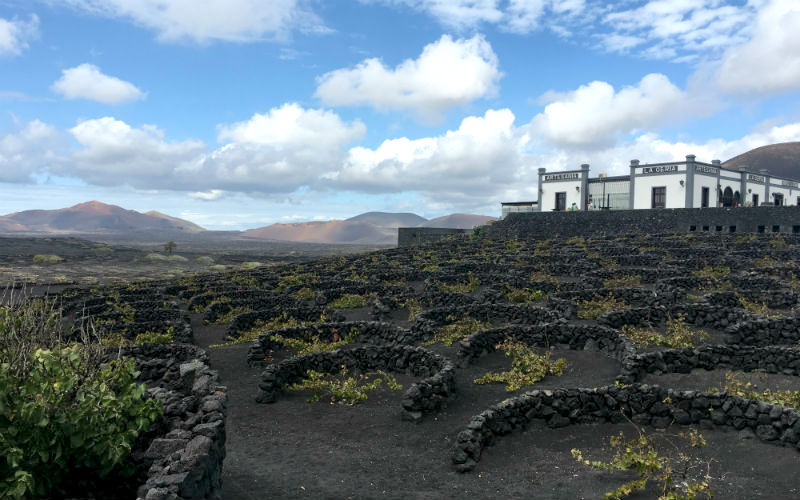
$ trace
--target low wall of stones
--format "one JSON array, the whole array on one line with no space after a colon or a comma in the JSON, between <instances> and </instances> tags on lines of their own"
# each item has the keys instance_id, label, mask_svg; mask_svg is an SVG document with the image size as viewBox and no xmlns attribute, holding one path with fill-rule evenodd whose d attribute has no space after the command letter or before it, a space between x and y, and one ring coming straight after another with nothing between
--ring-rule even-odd
<instances>
[{"instance_id":1,"label":"low wall of stones","mask_svg":"<svg viewBox=\"0 0 800 500\"><path fill-rule=\"evenodd\" d=\"M230 300L219 302L215 302L206 307L203 318L206 323L213 323L234 309L247 307L254 311L261 311L265 310L298 307L302 305L302 301L290 295L278 295L267 292L260 292L259 294L244 298L235 298Z\"/></svg>"},{"instance_id":2,"label":"low wall of stones","mask_svg":"<svg viewBox=\"0 0 800 500\"><path fill-rule=\"evenodd\" d=\"M398 247L409 247L442 240L451 237L457 237L464 236L472 231L471 230L439 228L401 228L398 228Z\"/></svg>"},{"instance_id":3,"label":"low wall of stones","mask_svg":"<svg viewBox=\"0 0 800 500\"><path fill-rule=\"evenodd\" d=\"M757 370L769 373L780 373L785 375L800 376L800 348L781 346L758 347L731 345L708 345L695 348L671 349L636 354L627 358L617 379L622 383L633 383L641 381L647 374L688 373L695 369L715 370L720 369L739 370L748 372Z\"/></svg>"},{"instance_id":4,"label":"low wall of stones","mask_svg":"<svg viewBox=\"0 0 800 500\"><path fill-rule=\"evenodd\" d=\"M575 291L560 293L557 297L571 300L577 302L594 300L597 296L602 297L606 297L610 294L615 298L622 301L631 306L636 307L648 307L671 306L683 300L684 294L676 289L653 292L655 291L639 288L599 288L594 290L586 289Z\"/></svg>"},{"instance_id":5,"label":"low wall of stones","mask_svg":"<svg viewBox=\"0 0 800 500\"><path fill-rule=\"evenodd\" d=\"M305 377L308 370L313 370L324 373L337 373L342 365L351 370L358 370L364 372L380 369L409 373L414 376L425 377L411 386L403 395L401 416L406 420L419 421L424 414L438 410L444 402L454 396L456 390L454 365L446 358L421 347L403 346L367 346L347 350L343 349L297 356L278 363L267 366L262 374L257 402L262 403L274 403L287 386L299 382Z\"/></svg>"},{"instance_id":6,"label":"low wall of stones","mask_svg":"<svg viewBox=\"0 0 800 500\"><path fill-rule=\"evenodd\" d=\"M736 429L751 428L762 441L778 445L796 447L800 438L800 414L795 410L726 394L711 394L692 391L677 391L665 389L658 386L634 385L630 386L610 386L593 389L536 390L502 401L472 418L464 430L459 433L451 457L455 469L461 473L475 469L484 447L491 445L498 437L523 430L536 418L553 428L564 427L569 425L602 422L622 423L627 418L639 425L650 425L657 428L664 428L674 423L679 425L702 424L708 426L732 427Z\"/></svg>"},{"instance_id":7,"label":"low wall of stones","mask_svg":"<svg viewBox=\"0 0 800 500\"><path fill-rule=\"evenodd\" d=\"M122 355L136 358L136 368L140 373L138 380L148 385L148 394L162 402L164 409L162 433L151 441L145 451L134 458L148 466L147 481L138 489L137 496L140 500L162 500L210 498L219 496L225 447L226 388L219 385L217 373L209 368L207 354L196 346L185 344L143 345L109 350L106 355L108 360Z\"/></svg>"},{"instance_id":8,"label":"low wall of stones","mask_svg":"<svg viewBox=\"0 0 800 500\"><path fill-rule=\"evenodd\" d=\"M759 346L787 344L797 344L800 339L800 318L767 318L753 314L748 320L737 323L725 329L726 343Z\"/></svg>"},{"instance_id":9,"label":"low wall of stones","mask_svg":"<svg viewBox=\"0 0 800 500\"><path fill-rule=\"evenodd\" d=\"M800 206L776 206L771 207L703 208L637 210L519 213L512 213L488 226L489 238L521 238L537 236L543 239L570 236L592 236L600 234L613 235L630 233L649 234L689 232L693 225L695 231L702 231L704 226L714 233L720 226L720 232L728 233L733 225L736 233L756 233L770 230L777 225L782 233L792 233L796 226L800 227Z\"/></svg>"},{"instance_id":10,"label":"low wall of stones","mask_svg":"<svg viewBox=\"0 0 800 500\"><path fill-rule=\"evenodd\" d=\"M495 351L495 346L507 339L514 339L533 347L544 347L563 346L573 350L583 350L600 351L611 357L621 361L635 354L635 349L632 344L623 337L616 331L602 326L570 324L560 321L554 323L537 326L524 326L502 327L481 330L470 335L458 343L457 357L467 364L485 354Z\"/></svg>"},{"instance_id":11,"label":"low wall of stones","mask_svg":"<svg viewBox=\"0 0 800 500\"><path fill-rule=\"evenodd\" d=\"M551 322L558 319L559 314L542 307L524 305L479 303L461 307L453 307L435 308L419 313L415 318L411 329L419 334L421 339L426 339L433 335L436 329L465 317L487 322L532 325Z\"/></svg>"},{"instance_id":12,"label":"low wall of stones","mask_svg":"<svg viewBox=\"0 0 800 500\"><path fill-rule=\"evenodd\" d=\"M256 326L259 321L267 321L281 316L285 313L287 317L294 318L300 321L318 321L324 313L328 321L334 322L346 320L341 313L322 307L318 307L300 306L302 307L268 309L260 311L256 311L239 314L233 318L226 331L226 337L237 337L243 332L250 330Z\"/></svg>"},{"instance_id":13,"label":"low wall of stones","mask_svg":"<svg viewBox=\"0 0 800 500\"><path fill-rule=\"evenodd\" d=\"M322 341L329 343L355 333L355 342L384 346L411 345L421 340L409 330L397 326L391 323L379 322L354 321L352 322L325 323L275 330L258 336L249 349L247 361L250 366L267 366L265 359L271 351L282 348L284 346L273 339L273 335L280 335L285 338L295 338L309 341L316 336Z\"/></svg>"}]
</instances>

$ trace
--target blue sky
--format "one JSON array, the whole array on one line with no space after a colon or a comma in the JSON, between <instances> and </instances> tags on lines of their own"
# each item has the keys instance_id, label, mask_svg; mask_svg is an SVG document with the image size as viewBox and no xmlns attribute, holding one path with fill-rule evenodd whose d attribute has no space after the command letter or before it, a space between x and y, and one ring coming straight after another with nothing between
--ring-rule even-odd
<instances>
[{"instance_id":1,"label":"blue sky","mask_svg":"<svg viewBox=\"0 0 800 500\"><path fill-rule=\"evenodd\" d=\"M500 201L536 199L536 168L563 169L590 162L593 173L625 174L630 158L647 162L670 161L694 153L699 160L726 159L764 144L800 140L800 3L796 0L630 0L610 2L587 0L119 0L0 0L0 214L35 208L58 208L93 199L143 211L155 209L215 229L246 229L278 222L346 218L368 210L412 211L429 218L455 212L498 215Z\"/></svg>"}]
</instances>

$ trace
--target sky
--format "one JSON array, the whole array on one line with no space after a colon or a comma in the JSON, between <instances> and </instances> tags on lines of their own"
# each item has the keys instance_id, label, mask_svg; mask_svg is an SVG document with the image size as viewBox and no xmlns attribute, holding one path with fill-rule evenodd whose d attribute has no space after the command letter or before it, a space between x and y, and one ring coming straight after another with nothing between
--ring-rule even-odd
<instances>
[{"instance_id":1,"label":"sky","mask_svg":"<svg viewBox=\"0 0 800 500\"><path fill-rule=\"evenodd\" d=\"M692 153L700 161L725 160L761 145L800 140L800 0L771 0L204 0L0 0L0 214L31 209L57 209L93 199L140 211L157 210L214 229L247 229L278 223L347 218L368 211L413 212L428 218L459 212L499 216L500 202L536 200L538 167L564 171L589 162L593 174L626 174L631 158L645 163L679 160Z\"/></svg>"}]
</instances>

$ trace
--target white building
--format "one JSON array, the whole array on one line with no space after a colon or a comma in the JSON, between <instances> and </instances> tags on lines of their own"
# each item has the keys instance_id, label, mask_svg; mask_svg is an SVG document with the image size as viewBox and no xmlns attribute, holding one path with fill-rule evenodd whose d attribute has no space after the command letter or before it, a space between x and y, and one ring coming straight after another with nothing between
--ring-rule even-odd
<instances>
[{"instance_id":1,"label":"white building","mask_svg":"<svg viewBox=\"0 0 800 500\"><path fill-rule=\"evenodd\" d=\"M773 205L800 205L800 188L796 180L769 176L765 169L755 173L743 166L737 171L722 168L720 160L714 160L710 163L697 162L694 155L687 155L686 161L650 164L640 164L637 159L630 162L630 175L609 177L602 174L595 178L589 178L589 164L581 165L580 169L549 173L543 168L539 168L539 202L514 202L501 204L503 216L513 212L528 211L565 211L574 207L580 210L619 209L690 208Z\"/></svg>"}]
</instances>

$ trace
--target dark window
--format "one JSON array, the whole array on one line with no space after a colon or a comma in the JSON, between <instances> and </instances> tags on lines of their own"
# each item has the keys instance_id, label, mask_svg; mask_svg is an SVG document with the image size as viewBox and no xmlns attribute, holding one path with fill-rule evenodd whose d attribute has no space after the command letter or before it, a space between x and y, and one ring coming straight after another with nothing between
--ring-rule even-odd
<instances>
[{"instance_id":1,"label":"dark window","mask_svg":"<svg viewBox=\"0 0 800 500\"><path fill-rule=\"evenodd\" d=\"M709 231L709 226L703 226L702 229L704 231Z\"/></svg>"},{"instance_id":2,"label":"dark window","mask_svg":"<svg viewBox=\"0 0 800 500\"><path fill-rule=\"evenodd\" d=\"M780 232L780 226L778 225L773 225L772 228L772 232Z\"/></svg>"},{"instance_id":3,"label":"dark window","mask_svg":"<svg viewBox=\"0 0 800 500\"><path fill-rule=\"evenodd\" d=\"M709 199L710 191L708 187L702 187L701 192L701 208L705 208L709 207Z\"/></svg>"},{"instance_id":4,"label":"dark window","mask_svg":"<svg viewBox=\"0 0 800 500\"><path fill-rule=\"evenodd\" d=\"M557 192L555 195L555 211L566 211L566 192Z\"/></svg>"},{"instance_id":5,"label":"dark window","mask_svg":"<svg viewBox=\"0 0 800 500\"><path fill-rule=\"evenodd\" d=\"M783 201L784 199L783 194L778 193L774 193L774 205L777 206L781 206L783 205Z\"/></svg>"},{"instance_id":6,"label":"dark window","mask_svg":"<svg viewBox=\"0 0 800 500\"><path fill-rule=\"evenodd\" d=\"M798 225L794 225L792 228L792 232L795 233L800 233L800 226Z\"/></svg>"},{"instance_id":7,"label":"dark window","mask_svg":"<svg viewBox=\"0 0 800 500\"><path fill-rule=\"evenodd\" d=\"M732 233L736 232L736 227L735 225L731 225L730 227L729 225L729 232Z\"/></svg>"},{"instance_id":8,"label":"dark window","mask_svg":"<svg viewBox=\"0 0 800 500\"><path fill-rule=\"evenodd\" d=\"M800 196L798 196L796 201L796 205L799 206L800 206Z\"/></svg>"},{"instance_id":9,"label":"dark window","mask_svg":"<svg viewBox=\"0 0 800 500\"><path fill-rule=\"evenodd\" d=\"M665 208L666 204L666 187L653 187L652 189L651 208Z\"/></svg>"},{"instance_id":10,"label":"dark window","mask_svg":"<svg viewBox=\"0 0 800 500\"><path fill-rule=\"evenodd\" d=\"M728 207L733 206L734 200L734 192L730 187L726 187L723 193L722 198L722 207Z\"/></svg>"},{"instance_id":11,"label":"dark window","mask_svg":"<svg viewBox=\"0 0 800 500\"><path fill-rule=\"evenodd\" d=\"M721 232L723 228L723 226L718 226L720 225L716 226L716 230L717 232Z\"/></svg>"},{"instance_id":12,"label":"dark window","mask_svg":"<svg viewBox=\"0 0 800 500\"><path fill-rule=\"evenodd\" d=\"M762 226L758 226L757 231L759 233L765 233L765 226L761 225Z\"/></svg>"},{"instance_id":13,"label":"dark window","mask_svg":"<svg viewBox=\"0 0 800 500\"><path fill-rule=\"evenodd\" d=\"M691 227L690 225L689 231L692 232L696 231L696 227L698 227L693 225Z\"/></svg>"},{"instance_id":14,"label":"dark window","mask_svg":"<svg viewBox=\"0 0 800 500\"><path fill-rule=\"evenodd\" d=\"M753 194L752 196L752 200L753 206L758 206L759 204L759 195L757 194Z\"/></svg>"}]
</instances>

